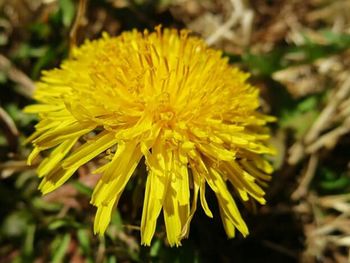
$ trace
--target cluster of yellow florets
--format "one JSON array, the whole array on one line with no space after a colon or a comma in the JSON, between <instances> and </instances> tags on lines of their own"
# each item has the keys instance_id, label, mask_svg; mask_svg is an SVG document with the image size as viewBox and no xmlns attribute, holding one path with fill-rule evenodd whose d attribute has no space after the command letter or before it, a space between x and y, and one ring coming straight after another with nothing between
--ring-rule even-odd
<instances>
[{"instance_id":1,"label":"cluster of yellow florets","mask_svg":"<svg viewBox=\"0 0 350 263\"><path fill-rule=\"evenodd\" d=\"M108 153L113 156L95 172L102 174L93 192L91 203L97 207L94 229L96 233L104 233L110 221L112 211L140 161L144 158L148 170L141 224L141 243L149 245L156 229L156 222L162 210L169 244L178 246L182 238L188 235L190 222L195 212L198 199L209 218L213 216L206 202L205 191L207 183L214 192L217 198L224 227L229 237L234 237L236 227L244 236L248 234L247 227L226 184L232 184L235 196L244 201L253 198L261 204L265 203L263 187L269 179L272 168L262 155L271 154L273 150L265 143L269 137L265 125L271 118L258 113L258 90L245 82L249 75L229 65L221 52L208 48L203 40L189 36L188 32L159 28L154 32L126 32L115 38L104 35L102 39L86 43L80 47L74 49L70 58L63 62L60 68L44 72L35 94L38 104L27 107L26 112L39 113L40 121L36 127L36 132L29 138L35 147L29 158L29 164L42 150L53 149L41 163L37 171L42 180L40 188L43 193L51 192L68 180L78 168L96 157L101 158Z\"/></svg>"}]
</instances>

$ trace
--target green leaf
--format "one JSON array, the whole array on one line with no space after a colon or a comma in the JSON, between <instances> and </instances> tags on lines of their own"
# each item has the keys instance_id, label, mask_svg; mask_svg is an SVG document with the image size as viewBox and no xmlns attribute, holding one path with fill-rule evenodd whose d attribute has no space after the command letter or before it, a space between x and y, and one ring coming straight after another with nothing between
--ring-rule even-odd
<instances>
[{"instance_id":1,"label":"green leaf","mask_svg":"<svg viewBox=\"0 0 350 263\"><path fill-rule=\"evenodd\" d=\"M0 146L6 146L7 145L7 141L5 136L2 134L0 134Z\"/></svg>"},{"instance_id":2,"label":"green leaf","mask_svg":"<svg viewBox=\"0 0 350 263\"><path fill-rule=\"evenodd\" d=\"M281 128L288 128L294 130L296 138L301 138L309 128L313 122L318 116L319 112L318 106L322 97L318 95L313 95L315 96L310 96L304 99L297 102L294 106L294 108L287 108L282 111L281 115L278 120Z\"/></svg>"},{"instance_id":3,"label":"green leaf","mask_svg":"<svg viewBox=\"0 0 350 263\"><path fill-rule=\"evenodd\" d=\"M9 39L7 35L0 32L0 46L5 46L7 44Z\"/></svg>"},{"instance_id":4,"label":"green leaf","mask_svg":"<svg viewBox=\"0 0 350 263\"><path fill-rule=\"evenodd\" d=\"M253 54L248 50L242 57L242 61L254 75L268 76L277 71L291 66L314 63L313 62L318 59L327 57L343 51L350 47L350 36L346 34L338 34L326 31L323 34L329 42L324 44L313 43L306 35L304 36L305 44L298 46L281 46L274 49L270 52L262 54ZM288 58L297 56L300 60L294 61Z\"/></svg>"},{"instance_id":5,"label":"green leaf","mask_svg":"<svg viewBox=\"0 0 350 263\"><path fill-rule=\"evenodd\" d=\"M25 171L21 173L20 173L15 183L16 188L21 189L19 188L24 188L32 179L36 180L37 179L33 173L34 172L29 171Z\"/></svg>"},{"instance_id":6,"label":"green leaf","mask_svg":"<svg viewBox=\"0 0 350 263\"><path fill-rule=\"evenodd\" d=\"M119 229L123 228L122 227L123 221L118 209L114 209L116 210L112 213L111 223Z\"/></svg>"},{"instance_id":7,"label":"green leaf","mask_svg":"<svg viewBox=\"0 0 350 263\"><path fill-rule=\"evenodd\" d=\"M77 222L73 221L74 220L67 218L63 218L65 219L58 219L52 222L48 225L48 229L52 230L56 230L63 227L68 227L79 228L83 226Z\"/></svg>"},{"instance_id":8,"label":"green leaf","mask_svg":"<svg viewBox=\"0 0 350 263\"><path fill-rule=\"evenodd\" d=\"M33 35L38 37L40 39L47 39L50 35L52 31L52 29L49 24L39 23L32 23L34 24L30 25L30 30Z\"/></svg>"},{"instance_id":9,"label":"green leaf","mask_svg":"<svg viewBox=\"0 0 350 263\"><path fill-rule=\"evenodd\" d=\"M304 100L299 103L297 107L297 111L304 112L306 112L314 109L318 105L319 99L315 96L311 96L304 99Z\"/></svg>"},{"instance_id":10,"label":"green leaf","mask_svg":"<svg viewBox=\"0 0 350 263\"><path fill-rule=\"evenodd\" d=\"M117 263L117 259L116 256L112 255L107 258L107 263Z\"/></svg>"},{"instance_id":11,"label":"green leaf","mask_svg":"<svg viewBox=\"0 0 350 263\"><path fill-rule=\"evenodd\" d=\"M79 229L77 232L77 236L81 249L82 249L84 254L86 255L90 255L90 248L91 248L90 244L90 240L88 232L86 229Z\"/></svg>"},{"instance_id":12,"label":"green leaf","mask_svg":"<svg viewBox=\"0 0 350 263\"><path fill-rule=\"evenodd\" d=\"M335 180L331 181L325 181L320 183L321 188L322 188L325 190L341 190L350 185L350 178L343 176Z\"/></svg>"},{"instance_id":13,"label":"green leaf","mask_svg":"<svg viewBox=\"0 0 350 263\"><path fill-rule=\"evenodd\" d=\"M35 225L29 225L28 227L27 225L26 237L25 235L24 246L23 251L26 257L32 257L33 255L34 249L34 245L35 227L36 229Z\"/></svg>"},{"instance_id":14,"label":"green leaf","mask_svg":"<svg viewBox=\"0 0 350 263\"><path fill-rule=\"evenodd\" d=\"M32 201L33 207L34 207L40 210L51 212L57 212L62 208L62 204L49 202L45 201L42 197L35 197Z\"/></svg>"},{"instance_id":15,"label":"green leaf","mask_svg":"<svg viewBox=\"0 0 350 263\"><path fill-rule=\"evenodd\" d=\"M348 48L350 45L350 35L348 34L342 34L336 33L332 31L323 31L323 35L329 42L337 45L340 47Z\"/></svg>"},{"instance_id":16,"label":"green leaf","mask_svg":"<svg viewBox=\"0 0 350 263\"><path fill-rule=\"evenodd\" d=\"M33 68L32 71L31 77L34 79L37 79L41 70L51 62L57 57L57 53L55 49L56 48L51 47L50 48L46 50L44 54L38 59Z\"/></svg>"},{"instance_id":17,"label":"green leaf","mask_svg":"<svg viewBox=\"0 0 350 263\"><path fill-rule=\"evenodd\" d=\"M44 56L48 49L48 46L33 47L28 43L21 43L18 49L14 55L14 59L20 59L35 58L39 58L43 56Z\"/></svg>"},{"instance_id":18,"label":"green leaf","mask_svg":"<svg viewBox=\"0 0 350 263\"><path fill-rule=\"evenodd\" d=\"M334 171L327 167L322 167L320 170L321 177L320 180L319 185L322 191L331 192L336 194L345 193L347 192L348 187L350 187L350 179L348 175L346 174L347 173Z\"/></svg>"},{"instance_id":19,"label":"green leaf","mask_svg":"<svg viewBox=\"0 0 350 263\"><path fill-rule=\"evenodd\" d=\"M16 124L17 127L27 127L31 122L36 121L37 121L38 117L36 115L32 114L27 114L22 111L18 106L19 105L13 104L12 103L5 106L5 109L9 114Z\"/></svg>"},{"instance_id":20,"label":"green leaf","mask_svg":"<svg viewBox=\"0 0 350 263\"><path fill-rule=\"evenodd\" d=\"M68 233L67 233L62 237L64 238L59 238L59 242L57 247L53 249L52 260L51 262L54 263L58 263L62 262L68 249L71 238L70 234Z\"/></svg>"},{"instance_id":21,"label":"green leaf","mask_svg":"<svg viewBox=\"0 0 350 263\"><path fill-rule=\"evenodd\" d=\"M6 83L6 82L8 78L7 79L7 75L4 71L0 71L0 84L2 84Z\"/></svg>"},{"instance_id":22,"label":"green leaf","mask_svg":"<svg viewBox=\"0 0 350 263\"><path fill-rule=\"evenodd\" d=\"M72 183L76 190L80 193L89 197L92 195L92 191L94 191L89 187L85 185L78 181L75 181Z\"/></svg>"},{"instance_id":23,"label":"green leaf","mask_svg":"<svg viewBox=\"0 0 350 263\"><path fill-rule=\"evenodd\" d=\"M8 237L18 237L23 235L26 231L27 226L31 219L30 215L27 211L21 210L14 212L10 214L4 219L1 230L1 235Z\"/></svg>"},{"instance_id":24,"label":"green leaf","mask_svg":"<svg viewBox=\"0 0 350 263\"><path fill-rule=\"evenodd\" d=\"M150 249L150 255L151 257L155 257L158 256L159 253L161 248L162 242L160 239L157 239L153 244Z\"/></svg>"},{"instance_id":25,"label":"green leaf","mask_svg":"<svg viewBox=\"0 0 350 263\"><path fill-rule=\"evenodd\" d=\"M282 49L276 50L278 49L266 54L255 54L248 52L243 55L242 58L243 63L247 65L251 72L252 71L255 75L259 75L268 76L270 75L274 72L283 68L283 56L286 51Z\"/></svg>"},{"instance_id":26,"label":"green leaf","mask_svg":"<svg viewBox=\"0 0 350 263\"><path fill-rule=\"evenodd\" d=\"M60 9L62 13L62 23L65 27L69 27L71 24L74 18L75 12L75 6L73 1L71 0L60 0L59 3Z\"/></svg>"}]
</instances>

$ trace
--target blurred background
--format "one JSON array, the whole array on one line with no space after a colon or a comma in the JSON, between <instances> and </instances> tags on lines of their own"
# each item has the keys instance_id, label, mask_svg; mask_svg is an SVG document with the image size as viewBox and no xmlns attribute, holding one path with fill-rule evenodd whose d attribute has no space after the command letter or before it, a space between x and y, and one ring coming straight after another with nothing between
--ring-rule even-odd
<instances>
[{"instance_id":1,"label":"blurred background","mask_svg":"<svg viewBox=\"0 0 350 263\"><path fill-rule=\"evenodd\" d=\"M64 0L0 0L0 262L95 262L99 263L130 262L336 262L343 263L350 261L350 80L350 1L346 0L135 0L90 0L86 1ZM111 224L104 237L93 236L92 229L95 210L89 203L91 190L97 178L90 174L89 166L81 168L76 176L55 192L42 197L37 188L39 181L35 173L35 166L28 167L25 160L32 146L22 143L32 133L38 117L24 114L21 109L32 102L31 95L42 70L56 67L66 58L71 45L83 43L84 39L96 39L105 31L114 36L132 28L152 30L158 23L170 27L191 29L194 34L202 36L210 46L223 50L233 65L251 73L250 82L260 88L262 111L278 117L278 121L270 126L273 134L272 142L279 151L272 161L276 169L270 186L267 190L267 205L253 209L240 209L252 233L245 239L238 235L235 239L227 240L219 217L207 218L199 207L192 222L190 237L180 248L171 248L166 244L164 225L160 221L151 247L140 247L139 229L144 185L137 177L129 183L118 208L114 210ZM208 198L214 214L219 215L215 199L209 191Z\"/></svg>"}]
</instances>

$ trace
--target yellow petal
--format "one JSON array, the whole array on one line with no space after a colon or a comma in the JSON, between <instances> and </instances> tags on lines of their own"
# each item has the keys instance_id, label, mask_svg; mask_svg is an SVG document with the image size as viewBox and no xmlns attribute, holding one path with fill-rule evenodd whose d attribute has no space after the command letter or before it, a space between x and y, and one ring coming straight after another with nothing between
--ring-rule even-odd
<instances>
[{"instance_id":1,"label":"yellow petal","mask_svg":"<svg viewBox=\"0 0 350 263\"><path fill-rule=\"evenodd\" d=\"M60 110L64 109L64 105L60 104L62 105L43 104L34 104L36 105L32 105L26 106L23 110L24 112L29 113L33 113L48 112Z\"/></svg>"},{"instance_id":2,"label":"yellow petal","mask_svg":"<svg viewBox=\"0 0 350 263\"><path fill-rule=\"evenodd\" d=\"M168 186L171 179L169 170L170 166L169 155L165 150L164 146L158 137L154 143L154 147L152 148L152 152L147 155L147 164L149 171L146 186L145 193L143 210L141 222L141 242L146 245L150 245L153 236L155 231L156 226L156 222L159 215L164 202L165 197L168 193Z\"/></svg>"},{"instance_id":3,"label":"yellow petal","mask_svg":"<svg viewBox=\"0 0 350 263\"><path fill-rule=\"evenodd\" d=\"M176 172L178 171L174 171L174 156L173 151L165 148L165 142L159 144L160 150L162 157L162 161L164 161L164 165L163 170L164 172L163 177L167 179L165 179L165 188L166 193L164 197L163 206L163 214L166 228L167 238L170 246L177 246L181 245L181 238L182 224L181 219L179 213L179 206L177 194L176 189L177 191ZM157 156L160 158L160 155Z\"/></svg>"},{"instance_id":4,"label":"yellow petal","mask_svg":"<svg viewBox=\"0 0 350 263\"><path fill-rule=\"evenodd\" d=\"M206 156L221 160L226 161L233 161L235 158L236 154L234 150L228 150L223 147L224 146L218 145L220 146L215 145L215 143L205 144L207 143L200 143L202 144L198 144L198 147Z\"/></svg>"},{"instance_id":5,"label":"yellow petal","mask_svg":"<svg viewBox=\"0 0 350 263\"><path fill-rule=\"evenodd\" d=\"M115 154L112 160L96 186L93 193L91 202L96 206L108 203L116 196L121 194L127 183L132 175L140 160L142 156L140 148L136 141L125 143L125 147L122 153L118 154Z\"/></svg>"},{"instance_id":6,"label":"yellow petal","mask_svg":"<svg viewBox=\"0 0 350 263\"><path fill-rule=\"evenodd\" d=\"M202 181L200 185L200 199L201 205L205 213L208 217L213 218L213 215L210 209L206 200L205 193L206 186L205 181Z\"/></svg>"},{"instance_id":7,"label":"yellow petal","mask_svg":"<svg viewBox=\"0 0 350 263\"><path fill-rule=\"evenodd\" d=\"M200 199L201 205L205 213L208 217L213 218L213 215L207 203L205 195L205 187L206 187L204 178L205 178L204 174L207 172L206 167L205 170L206 172L203 172L201 175L198 171L197 166L193 161L190 161L191 168L195 184L198 184L198 186L200 190Z\"/></svg>"},{"instance_id":8,"label":"yellow petal","mask_svg":"<svg viewBox=\"0 0 350 263\"><path fill-rule=\"evenodd\" d=\"M189 181L189 177L187 163L187 157L181 152L177 151L173 151L173 164L172 169L175 176L173 179L173 185L176 195L178 206L178 214L181 224L181 234L184 227L188 220L190 212L190 198ZM180 155L182 155L181 159L186 162L180 162ZM180 240L182 237L182 233L179 238Z\"/></svg>"},{"instance_id":9,"label":"yellow petal","mask_svg":"<svg viewBox=\"0 0 350 263\"><path fill-rule=\"evenodd\" d=\"M156 223L162 208L163 199L164 195L164 191L166 182L164 182L165 177L160 177L156 175L151 171L150 171L147 177L142 216L141 221L141 243L149 246L153 237L156 227ZM157 187L161 185L163 187ZM163 198L159 198L160 195Z\"/></svg>"},{"instance_id":10,"label":"yellow petal","mask_svg":"<svg viewBox=\"0 0 350 263\"><path fill-rule=\"evenodd\" d=\"M38 156L41 151L41 149L39 147L35 147L32 151L28 157L27 162L28 165L31 165L34 159Z\"/></svg>"},{"instance_id":11,"label":"yellow petal","mask_svg":"<svg viewBox=\"0 0 350 263\"><path fill-rule=\"evenodd\" d=\"M234 225L228 216L226 216L226 213L225 213L223 208L219 204L221 220L222 220L226 234L227 234L228 238L234 238L235 236L235 227Z\"/></svg>"},{"instance_id":12,"label":"yellow petal","mask_svg":"<svg viewBox=\"0 0 350 263\"><path fill-rule=\"evenodd\" d=\"M50 156L46 158L42 161L37 169L38 177L42 177L47 174L54 169L58 165L59 165L62 160L67 154L75 144L77 142L78 138L72 138L62 143L58 146L51 152Z\"/></svg>"},{"instance_id":13,"label":"yellow petal","mask_svg":"<svg viewBox=\"0 0 350 263\"><path fill-rule=\"evenodd\" d=\"M226 165L228 177L232 184L238 188L246 192L250 195L260 203L264 205L266 201L263 197L265 194L264 190L257 184L255 178L240 167L240 165L234 162L233 162L226 164ZM243 200L246 199L243 195Z\"/></svg>"},{"instance_id":14,"label":"yellow petal","mask_svg":"<svg viewBox=\"0 0 350 263\"><path fill-rule=\"evenodd\" d=\"M174 170L176 178L175 179L176 185L176 189L179 202L180 205L188 206L190 198L189 183L189 177L187 163L188 161L186 155L178 151L176 154L174 151L174 164L172 169ZM179 160L181 159L182 161Z\"/></svg>"},{"instance_id":15,"label":"yellow petal","mask_svg":"<svg viewBox=\"0 0 350 263\"><path fill-rule=\"evenodd\" d=\"M102 204L97 207L97 210L96 215L94 221L94 233L97 234L103 235L107 228L110 222L113 208L118 202L118 197L115 197L106 204Z\"/></svg>"},{"instance_id":16,"label":"yellow petal","mask_svg":"<svg viewBox=\"0 0 350 263\"><path fill-rule=\"evenodd\" d=\"M43 178L39 186L39 188L43 194L46 194L55 190L56 189L68 180L74 173L78 168L78 167L71 169L65 170L59 167Z\"/></svg>"},{"instance_id":17,"label":"yellow petal","mask_svg":"<svg viewBox=\"0 0 350 263\"><path fill-rule=\"evenodd\" d=\"M62 166L67 169L71 167L77 167L81 166L89 161L104 151L111 147L117 143L114 134L106 131L104 131L96 136L90 141L82 145L77 149L63 162Z\"/></svg>"},{"instance_id":18,"label":"yellow petal","mask_svg":"<svg viewBox=\"0 0 350 263\"><path fill-rule=\"evenodd\" d=\"M194 188L193 192L193 196L191 208L190 213L187 219L187 220L183 226L181 236L183 238L187 238L189 234L190 228L190 224L196 210L197 209L198 195L200 184L199 177L193 174L193 188Z\"/></svg>"},{"instance_id":19,"label":"yellow petal","mask_svg":"<svg viewBox=\"0 0 350 263\"><path fill-rule=\"evenodd\" d=\"M39 137L33 141L34 144L39 146L40 147L50 148L55 146L59 144L68 139L70 139L74 137L79 137L91 131L95 128L95 126L91 124L83 124L76 122L68 122L54 130L47 131L47 132Z\"/></svg>"},{"instance_id":20,"label":"yellow petal","mask_svg":"<svg viewBox=\"0 0 350 263\"><path fill-rule=\"evenodd\" d=\"M211 167L210 168L210 175L212 182L216 187L219 190L215 192L219 203L219 205L222 210L221 214L223 215L222 219L224 224L226 224L225 229L228 231L227 234L232 236L232 226L229 225L228 222L231 222L242 234L244 236L248 235L249 231L238 209L234 200L228 190L226 185L218 171Z\"/></svg>"},{"instance_id":21,"label":"yellow petal","mask_svg":"<svg viewBox=\"0 0 350 263\"><path fill-rule=\"evenodd\" d=\"M172 182L169 188L166 195L165 196L163 207L163 212L166 229L167 237L170 246L174 246L174 245L178 246L181 245L181 237L182 227L181 220L179 214L179 208L178 201L176 197L176 193L173 187L173 186Z\"/></svg>"}]
</instances>

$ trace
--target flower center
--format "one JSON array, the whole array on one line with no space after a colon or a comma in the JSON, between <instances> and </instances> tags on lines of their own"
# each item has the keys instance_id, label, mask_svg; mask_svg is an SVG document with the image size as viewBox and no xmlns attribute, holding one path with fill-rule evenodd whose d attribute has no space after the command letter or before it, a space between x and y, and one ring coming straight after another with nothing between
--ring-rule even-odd
<instances>
[{"instance_id":1,"label":"flower center","mask_svg":"<svg viewBox=\"0 0 350 263\"><path fill-rule=\"evenodd\" d=\"M157 123L159 121L166 125L170 124L170 122L174 119L175 115L175 111L174 110L170 105L170 96L168 92L164 92L160 94L157 99L157 104L154 113L154 118Z\"/></svg>"},{"instance_id":2,"label":"flower center","mask_svg":"<svg viewBox=\"0 0 350 263\"><path fill-rule=\"evenodd\" d=\"M168 122L172 120L175 114L172 110L173 109L166 109L166 110L159 112L159 118L161 121L165 121Z\"/></svg>"}]
</instances>

